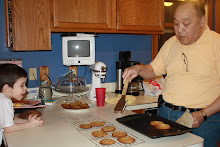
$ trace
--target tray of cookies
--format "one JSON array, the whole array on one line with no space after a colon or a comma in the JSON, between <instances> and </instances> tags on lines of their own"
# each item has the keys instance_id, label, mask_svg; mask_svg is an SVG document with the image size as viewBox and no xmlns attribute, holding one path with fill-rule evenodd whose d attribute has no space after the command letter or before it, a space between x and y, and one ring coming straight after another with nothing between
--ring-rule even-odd
<instances>
[{"instance_id":1,"label":"tray of cookies","mask_svg":"<svg viewBox=\"0 0 220 147\"><path fill-rule=\"evenodd\" d=\"M115 119L118 121L118 122L136 131L153 139L156 138L164 137L169 136L173 136L183 134L188 132L192 132L192 129L179 124L164 118L154 114L133 114L135 115L131 115Z\"/></svg>"},{"instance_id":2,"label":"tray of cookies","mask_svg":"<svg viewBox=\"0 0 220 147\"><path fill-rule=\"evenodd\" d=\"M126 131L119 128L115 126L111 123L98 117L91 114L91 113L79 115L74 113L70 114L72 115L66 115L59 117L61 119L75 128L83 135L98 147L104 147L108 146L115 147L123 147L132 146L144 143L145 142L141 139L133 135L126 132Z\"/></svg>"}]
</instances>

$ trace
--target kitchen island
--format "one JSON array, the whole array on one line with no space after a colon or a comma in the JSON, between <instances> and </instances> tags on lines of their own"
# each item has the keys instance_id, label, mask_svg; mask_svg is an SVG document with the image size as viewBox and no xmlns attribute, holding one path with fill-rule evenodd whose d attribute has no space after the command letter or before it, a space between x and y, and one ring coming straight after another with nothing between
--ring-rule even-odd
<instances>
[{"instance_id":1,"label":"kitchen island","mask_svg":"<svg viewBox=\"0 0 220 147\"><path fill-rule=\"evenodd\" d=\"M8 146L11 147L50 147L50 146L57 147L70 147L74 146L79 147L92 147L103 146L99 143L102 138L96 138L92 136L92 131L99 129L100 131L100 128L83 129L79 127L79 124L84 123L89 123L93 121L105 121L107 125L112 125L116 127L116 130L126 131L130 137L131 136L137 140L133 143L126 146L145 147L147 146L152 147L156 147L160 146L167 147L175 146L176 147L180 146L203 147L203 138L190 133L188 133L176 136L165 137L154 139L152 139L133 130L117 122L116 119L125 116L135 114L132 111L126 110L122 113L114 113L114 106L106 103L104 107L97 107L95 102L91 102L84 97L80 101L91 104L89 109L83 110L67 110L62 108L61 105L63 102L64 98L58 99L56 103L50 106L43 108L37 109L43 113L42 118L44 121L44 125L37 127L24 130L18 132L10 133L5 134ZM119 142L114 138L116 142L113 146L122 147L126 145ZM112 138L110 132L107 137Z\"/></svg>"}]
</instances>

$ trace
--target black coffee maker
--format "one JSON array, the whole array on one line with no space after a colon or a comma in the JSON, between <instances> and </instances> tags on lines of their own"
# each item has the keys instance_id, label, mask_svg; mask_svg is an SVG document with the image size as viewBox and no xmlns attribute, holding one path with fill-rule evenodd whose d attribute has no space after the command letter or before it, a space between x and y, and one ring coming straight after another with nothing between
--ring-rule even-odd
<instances>
[{"instance_id":1,"label":"black coffee maker","mask_svg":"<svg viewBox=\"0 0 220 147\"><path fill-rule=\"evenodd\" d=\"M130 61L131 59L131 52L129 51L120 51L119 54L119 61L116 62L116 86L115 93L121 94L123 89L123 82L122 75L124 71L125 68L135 65L140 65L140 62L136 61ZM133 79L131 83L129 83L126 95L135 95L135 96L139 95L139 84L141 80L143 79L139 76L134 79Z\"/></svg>"}]
</instances>

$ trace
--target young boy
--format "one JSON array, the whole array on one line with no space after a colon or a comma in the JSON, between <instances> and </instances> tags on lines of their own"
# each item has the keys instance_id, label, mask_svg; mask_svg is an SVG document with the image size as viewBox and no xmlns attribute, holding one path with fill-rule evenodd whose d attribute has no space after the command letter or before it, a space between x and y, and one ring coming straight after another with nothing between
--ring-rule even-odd
<instances>
[{"instance_id":1,"label":"young boy","mask_svg":"<svg viewBox=\"0 0 220 147\"><path fill-rule=\"evenodd\" d=\"M26 84L27 80L27 72L22 68L14 64L0 64L0 144L1 146L2 142L3 131L7 133L17 131L28 128L39 126L44 124L43 120L35 115L30 115L27 120L22 119L15 117L14 116L14 111L13 104L11 99L13 98L19 101L21 100L26 92L27 88L25 84Z\"/></svg>"}]
</instances>

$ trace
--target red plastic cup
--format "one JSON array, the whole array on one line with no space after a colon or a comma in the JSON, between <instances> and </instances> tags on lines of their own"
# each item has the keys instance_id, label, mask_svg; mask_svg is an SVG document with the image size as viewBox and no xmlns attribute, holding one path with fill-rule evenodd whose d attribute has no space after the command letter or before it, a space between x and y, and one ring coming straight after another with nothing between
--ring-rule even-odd
<instances>
[{"instance_id":1,"label":"red plastic cup","mask_svg":"<svg viewBox=\"0 0 220 147\"><path fill-rule=\"evenodd\" d=\"M106 88L96 88L96 96L97 106L104 106L105 102L105 96Z\"/></svg>"}]
</instances>

